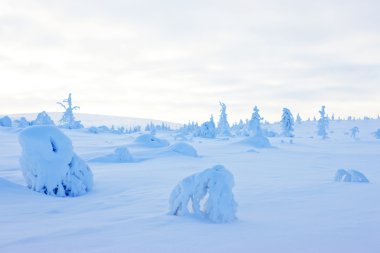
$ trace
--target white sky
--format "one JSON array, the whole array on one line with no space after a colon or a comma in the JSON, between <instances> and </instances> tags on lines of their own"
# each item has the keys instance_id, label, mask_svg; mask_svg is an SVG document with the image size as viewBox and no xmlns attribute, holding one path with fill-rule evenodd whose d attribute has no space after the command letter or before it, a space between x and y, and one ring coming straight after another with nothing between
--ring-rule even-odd
<instances>
[{"instance_id":1,"label":"white sky","mask_svg":"<svg viewBox=\"0 0 380 253\"><path fill-rule=\"evenodd\" d=\"M278 120L284 105L305 118L316 115L320 106L326 105L328 113L343 116L377 116L380 112L380 0L293 0L262 1L152 0L67 0L63 1L33 0L0 0L0 114L62 110L56 103L72 91L74 102L82 107L80 112L160 119L181 122L192 120L204 122L212 112L217 117L219 113L219 101L226 102L228 115L231 122L250 117L253 106L258 105L264 118L268 120Z\"/></svg>"}]
</instances>

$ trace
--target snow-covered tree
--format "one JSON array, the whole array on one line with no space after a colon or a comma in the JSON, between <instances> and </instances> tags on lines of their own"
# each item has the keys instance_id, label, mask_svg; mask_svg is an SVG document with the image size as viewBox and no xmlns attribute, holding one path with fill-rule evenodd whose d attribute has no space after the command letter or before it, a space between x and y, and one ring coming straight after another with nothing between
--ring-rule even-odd
<instances>
[{"instance_id":1,"label":"snow-covered tree","mask_svg":"<svg viewBox=\"0 0 380 253\"><path fill-rule=\"evenodd\" d=\"M22 118L17 119L14 121L17 127L22 128L23 128L27 127L31 125L31 122L27 121L25 117L20 117Z\"/></svg>"},{"instance_id":2,"label":"snow-covered tree","mask_svg":"<svg viewBox=\"0 0 380 253\"><path fill-rule=\"evenodd\" d=\"M226 110L226 106L224 103L220 102L220 106L221 106L219 122L218 123L217 134L221 136L231 136L229 123L228 123Z\"/></svg>"},{"instance_id":3,"label":"snow-covered tree","mask_svg":"<svg viewBox=\"0 0 380 253\"><path fill-rule=\"evenodd\" d=\"M318 121L318 130L317 132L318 136L322 137L322 139L326 139L328 135L327 132L327 130L329 123L328 119L325 112L325 106L322 106L320 112L319 110L320 115L320 119Z\"/></svg>"},{"instance_id":4,"label":"snow-covered tree","mask_svg":"<svg viewBox=\"0 0 380 253\"><path fill-rule=\"evenodd\" d=\"M260 121L264 119L260 116L258 107L256 106L255 106L252 114L251 119L248 123L248 129L249 135L253 136L257 136L257 135L261 136L262 135L262 131Z\"/></svg>"},{"instance_id":5,"label":"snow-covered tree","mask_svg":"<svg viewBox=\"0 0 380 253\"><path fill-rule=\"evenodd\" d=\"M170 214L179 216L192 215L196 217L208 219L216 223L224 223L234 221L236 218L236 212L237 206L232 192L232 188L234 185L233 175L221 165L217 165L212 168L207 169L202 172L194 174L183 179L173 190L171 194L169 204Z\"/></svg>"},{"instance_id":6,"label":"snow-covered tree","mask_svg":"<svg viewBox=\"0 0 380 253\"><path fill-rule=\"evenodd\" d=\"M294 120L293 116L291 112L288 108L283 108L283 112L281 120L282 134L287 137L294 137L293 130L294 132Z\"/></svg>"},{"instance_id":7,"label":"snow-covered tree","mask_svg":"<svg viewBox=\"0 0 380 253\"><path fill-rule=\"evenodd\" d=\"M359 128L356 126L350 129L351 135L352 138L357 139L357 135L359 132Z\"/></svg>"},{"instance_id":8,"label":"snow-covered tree","mask_svg":"<svg viewBox=\"0 0 380 253\"><path fill-rule=\"evenodd\" d=\"M73 197L82 195L91 190L93 183L93 179L92 172L84 161L74 153L71 140L58 129L54 126L32 126L25 129L19 134L19 142L22 148L22 154L20 160L22 172L29 188L35 191L50 195L62 197L68 196Z\"/></svg>"},{"instance_id":9,"label":"snow-covered tree","mask_svg":"<svg viewBox=\"0 0 380 253\"><path fill-rule=\"evenodd\" d=\"M72 103L71 93L70 93L68 98L63 100L62 102L56 102L60 105L65 109L65 111L60 121L59 122L59 126L63 128L72 129L76 129L83 128L83 126L80 121L76 121L74 116L73 111L81 108L78 106L73 106ZM67 105L63 104L66 103L67 103Z\"/></svg>"},{"instance_id":10,"label":"snow-covered tree","mask_svg":"<svg viewBox=\"0 0 380 253\"><path fill-rule=\"evenodd\" d=\"M36 119L31 122L31 125L55 125L53 121L48 114L44 111L42 112L41 112L37 115Z\"/></svg>"},{"instance_id":11,"label":"snow-covered tree","mask_svg":"<svg viewBox=\"0 0 380 253\"><path fill-rule=\"evenodd\" d=\"M5 127L12 127L12 121L10 117L9 116L5 116L1 118L0 119L0 126Z\"/></svg>"},{"instance_id":12,"label":"snow-covered tree","mask_svg":"<svg viewBox=\"0 0 380 253\"><path fill-rule=\"evenodd\" d=\"M297 124L301 124L302 123L302 119L299 114L297 114L296 119Z\"/></svg>"},{"instance_id":13,"label":"snow-covered tree","mask_svg":"<svg viewBox=\"0 0 380 253\"><path fill-rule=\"evenodd\" d=\"M377 129L375 133L374 131L374 135L376 139L380 139L380 129Z\"/></svg>"},{"instance_id":14,"label":"snow-covered tree","mask_svg":"<svg viewBox=\"0 0 380 253\"><path fill-rule=\"evenodd\" d=\"M216 134L216 129L213 117L211 114L210 121L205 122L200 126L199 135L200 137L207 138L215 138Z\"/></svg>"}]
</instances>

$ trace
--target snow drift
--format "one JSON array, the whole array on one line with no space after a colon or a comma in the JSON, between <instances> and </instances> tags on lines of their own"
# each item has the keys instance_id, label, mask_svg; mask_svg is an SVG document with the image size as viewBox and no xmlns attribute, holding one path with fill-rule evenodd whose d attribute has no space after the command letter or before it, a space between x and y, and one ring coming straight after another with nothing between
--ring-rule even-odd
<instances>
[{"instance_id":1,"label":"snow drift","mask_svg":"<svg viewBox=\"0 0 380 253\"><path fill-rule=\"evenodd\" d=\"M146 134L138 136L135 140L135 143L143 146L150 147L165 147L169 146L169 142L167 141L168 140L160 139L151 134Z\"/></svg>"},{"instance_id":2,"label":"snow drift","mask_svg":"<svg viewBox=\"0 0 380 253\"><path fill-rule=\"evenodd\" d=\"M335 181L340 182L351 182L368 183L369 181L362 173L356 170L352 170L350 169L346 170L342 169L339 169L336 173L335 177Z\"/></svg>"},{"instance_id":3,"label":"snow drift","mask_svg":"<svg viewBox=\"0 0 380 253\"><path fill-rule=\"evenodd\" d=\"M113 154L111 154L104 156L95 158L89 161L94 162L115 163L127 163L134 162L135 160L129 151L126 147L120 147L115 149Z\"/></svg>"},{"instance_id":4,"label":"snow drift","mask_svg":"<svg viewBox=\"0 0 380 253\"><path fill-rule=\"evenodd\" d=\"M221 165L217 165L212 168L207 169L202 172L194 174L183 179L173 190L170 197L170 214L182 216L187 215L192 215L196 217L202 217L216 223L223 223L230 222L236 219L236 211L237 205L233 197L232 188L234 184L233 175Z\"/></svg>"},{"instance_id":5,"label":"snow drift","mask_svg":"<svg viewBox=\"0 0 380 253\"><path fill-rule=\"evenodd\" d=\"M93 183L93 177L91 171L85 162L74 153L71 140L62 133L59 129L54 126L32 126L22 131L19 135L19 142L22 147L22 153L20 161L22 172L29 188L35 191L44 193L48 195L60 196L61 197L68 196L72 197L82 195L91 190Z\"/></svg>"},{"instance_id":6,"label":"snow drift","mask_svg":"<svg viewBox=\"0 0 380 253\"><path fill-rule=\"evenodd\" d=\"M194 147L189 144L181 142L179 143L177 143L170 146L169 149L171 151L182 155L194 157L198 157L198 155L197 151Z\"/></svg>"}]
</instances>

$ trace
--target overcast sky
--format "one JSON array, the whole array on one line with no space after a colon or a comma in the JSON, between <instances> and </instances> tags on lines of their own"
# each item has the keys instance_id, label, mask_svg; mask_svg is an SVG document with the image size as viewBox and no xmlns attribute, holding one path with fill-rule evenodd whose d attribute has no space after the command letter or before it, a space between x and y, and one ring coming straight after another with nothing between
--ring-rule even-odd
<instances>
[{"instance_id":1,"label":"overcast sky","mask_svg":"<svg viewBox=\"0 0 380 253\"><path fill-rule=\"evenodd\" d=\"M287 107L305 118L316 115L320 106L325 105L328 113L337 115L374 116L380 113L380 0L277 0L247 1L167 0L67 0L63 1L33 0L0 0L0 114L62 110L56 103L72 91L74 102L81 106L81 112L168 120L178 122L185 122L189 120L206 121L212 112L216 117L219 113L219 101L225 102L230 121L249 118L254 105L258 105L264 118L268 120L278 120L283 107Z\"/></svg>"}]
</instances>

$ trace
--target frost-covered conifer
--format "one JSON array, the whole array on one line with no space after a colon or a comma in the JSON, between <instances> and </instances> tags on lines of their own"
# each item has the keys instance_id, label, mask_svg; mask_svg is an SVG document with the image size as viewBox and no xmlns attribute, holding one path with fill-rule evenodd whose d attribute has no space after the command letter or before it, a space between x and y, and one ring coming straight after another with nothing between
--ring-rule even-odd
<instances>
[{"instance_id":1,"label":"frost-covered conifer","mask_svg":"<svg viewBox=\"0 0 380 253\"><path fill-rule=\"evenodd\" d=\"M37 115L36 119L31 122L31 125L55 125L53 121L48 114L44 111L42 112L41 112Z\"/></svg>"},{"instance_id":2,"label":"frost-covered conifer","mask_svg":"<svg viewBox=\"0 0 380 253\"><path fill-rule=\"evenodd\" d=\"M220 102L221 109L220 112L221 113L220 116L219 120L218 125L217 131L218 135L223 136L231 136L229 123L228 123L226 111L226 106L224 103Z\"/></svg>"},{"instance_id":3,"label":"frost-covered conifer","mask_svg":"<svg viewBox=\"0 0 380 253\"><path fill-rule=\"evenodd\" d=\"M297 114L296 119L297 124L301 124L302 123L302 119L299 114Z\"/></svg>"},{"instance_id":4,"label":"frost-covered conifer","mask_svg":"<svg viewBox=\"0 0 380 253\"><path fill-rule=\"evenodd\" d=\"M56 102L59 104L66 110L63 115L60 121L58 122L60 123L59 126L63 128L72 129L76 129L83 128L83 126L80 121L76 121L73 112L75 110L80 108L77 106L72 106L72 102L71 93L70 93L68 98L63 100L62 102ZM67 103L67 107L65 104L63 103Z\"/></svg>"},{"instance_id":5,"label":"frost-covered conifer","mask_svg":"<svg viewBox=\"0 0 380 253\"><path fill-rule=\"evenodd\" d=\"M234 221L236 218L236 212L237 206L232 192L232 188L234 185L233 175L221 165L217 165L212 168L207 169L202 172L194 174L183 179L173 190L171 194L169 203L170 205L170 214L179 216L190 215L201 218L205 218L217 223L224 223Z\"/></svg>"},{"instance_id":6,"label":"frost-covered conifer","mask_svg":"<svg viewBox=\"0 0 380 253\"><path fill-rule=\"evenodd\" d=\"M199 135L200 137L207 138L215 138L216 134L216 129L213 117L211 114L210 121L205 122L200 126Z\"/></svg>"},{"instance_id":7,"label":"frost-covered conifer","mask_svg":"<svg viewBox=\"0 0 380 253\"><path fill-rule=\"evenodd\" d=\"M294 119L292 114L288 108L283 108L283 112L281 121L281 125L283 133L282 134L287 137L294 137L293 130L294 132Z\"/></svg>"},{"instance_id":8,"label":"frost-covered conifer","mask_svg":"<svg viewBox=\"0 0 380 253\"><path fill-rule=\"evenodd\" d=\"M357 135L359 132L359 128L356 126L350 129L351 135L352 138L357 139Z\"/></svg>"},{"instance_id":9,"label":"frost-covered conifer","mask_svg":"<svg viewBox=\"0 0 380 253\"><path fill-rule=\"evenodd\" d=\"M256 105L253 110L252 116L250 121L248 123L248 129L249 135L254 136L260 136L262 135L262 131L260 122L263 118L260 116L258 107Z\"/></svg>"},{"instance_id":10,"label":"frost-covered conifer","mask_svg":"<svg viewBox=\"0 0 380 253\"><path fill-rule=\"evenodd\" d=\"M327 133L327 129L329 124L328 119L325 112L325 106L322 106L320 112L319 110L320 115L320 119L318 121L318 133L317 131L318 136L322 137L322 139L326 139L328 134Z\"/></svg>"}]
</instances>

